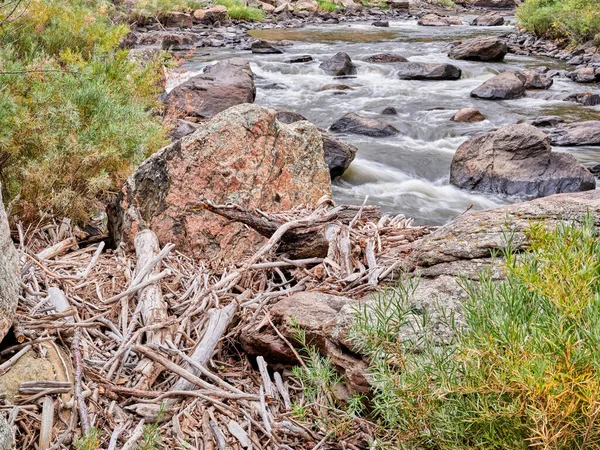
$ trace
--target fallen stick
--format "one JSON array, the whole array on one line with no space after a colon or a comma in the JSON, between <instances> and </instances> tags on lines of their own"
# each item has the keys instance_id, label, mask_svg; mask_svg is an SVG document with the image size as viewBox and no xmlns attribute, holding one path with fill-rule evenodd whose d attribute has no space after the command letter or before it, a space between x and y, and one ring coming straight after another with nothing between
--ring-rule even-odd
<instances>
[{"instance_id":1,"label":"fallen stick","mask_svg":"<svg viewBox=\"0 0 600 450\"><path fill-rule=\"evenodd\" d=\"M47 396L43 399L42 413L40 427L39 446L39 450L47 450L50 446L52 439L52 434L54 422L54 403L51 397Z\"/></svg>"}]
</instances>

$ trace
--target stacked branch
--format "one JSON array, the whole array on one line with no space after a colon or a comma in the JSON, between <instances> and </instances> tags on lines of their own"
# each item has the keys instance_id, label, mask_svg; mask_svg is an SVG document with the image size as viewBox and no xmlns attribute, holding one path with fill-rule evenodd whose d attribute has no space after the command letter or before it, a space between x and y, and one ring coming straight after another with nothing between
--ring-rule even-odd
<instances>
[{"instance_id":1,"label":"stacked branch","mask_svg":"<svg viewBox=\"0 0 600 450\"><path fill-rule=\"evenodd\" d=\"M251 259L217 273L208 271L205 265L176 251L169 243L161 249L153 232L141 231L135 238L136 255L104 250L103 244L78 249L71 235L55 240L60 234L47 228L28 234L20 230L23 253L22 294L15 331L19 343L0 350L0 374L17 369L19 360L29 353L46 358L50 353L58 355L52 363L56 376L54 380L23 383L15 397L0 396L0 410L7 412L19 449L71 448L77 439L97 440L98 448L135 448L147 439L160 440L159 448L234 449L281 449L314 447L349 448L353 429L326 445L327 435L292 419L290 407L303 388L287 371L273 373L262 358L252 360L240 355L232 338L250 319L265 314L271 304L300 290L315 290L359 297L375 289L391 272L402 256L402 247L429 232L425 227L413 227L406 218L383 216L373 207L337 207L325 202L315 209L273 214L205 202L202 207L252 227L269 239Z\"/></svg>"}]
</instances>

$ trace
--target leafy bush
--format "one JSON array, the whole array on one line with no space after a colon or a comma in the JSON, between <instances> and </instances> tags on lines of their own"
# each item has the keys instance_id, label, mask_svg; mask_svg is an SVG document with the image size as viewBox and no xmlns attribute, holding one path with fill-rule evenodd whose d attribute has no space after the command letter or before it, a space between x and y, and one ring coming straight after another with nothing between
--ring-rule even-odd
<instances>
[{"instance_id":1,"label":"leafy bush","mask_svg":"<svg viewBox=\"0 0 600 450\"><path fill-rule=\"evenodd\" d=\"M600 7L597 0L526 0L517 10L517 16L523 28L536 35L556 39L566 39L576 43L585 42L594 38L600 31Z\"/></svg>"},{"instance_id":2,"label":"leafy bush","mask_svg":"<svg viewBox=\"0 0 600 450\"><path fill-rule=\"evenodd\" d=\"M215 3L226 7L229 15L231 19L238 20L257 21L261 21L264 19L265 15L264 11L260 9L243 5L243 3L239 0L217 0Z\"/></svg>"},{"instance_id":3,"label":"leafy bush","mask_svg":"<svg viewBox=\"0 0 600 450\"><path fill-rule=\"evenodd\" d=\"M145 21L145 19L151 18L160 21L170 12L190 12L196 9L206 7L208 2L201 0L138 0L133 9L133 14L127 19L131 21Z\"/></svg>"},{"instance_id":4,"label":"leafy bush","mask_svg":"<svg viewBox=\"0 0 600 450\"><path fill-rule=\"evenodd\" d=\"M319 9L324 11L333 12L334 12L341 8L341 6L329 1L325 0L317 0L318 6Z\"/></svg>"},{"instance_id":5,"label":"leafy bush","mask_svg":"<svg viewBox=\"0 0 600 450\"><path fill-rule=\"evenodd\" d=\"M141 161L166 143L166 130L156 113L159 109L157 98L162 89L162 68L159 59L146 66L129 61L126 52L117 47L128 31L126 26L113 24L109 18L112 8L108 3L80 0L32 0L26 9L0 27L2 38L7 44L0 49L1 80L4 88L0 94L0 175L7 199L13 203L13 211L26 221L36 220L42 216L68 217L82 223L99 210L99 200L119 188L123 181Z\"/></svg>"},{"instance_id":6,"label":"leafy bush","mask_svg":"<svg viewBox=\"0 0 600 450\"><path fill-rule=\"evenodd\" d=\"M551 231L540 225L534 225L528 230L529 248L524 255L506 251L507 281L498 283L485 274L480 281L463 283L470 299L464 304L464 327L453 325L456 341L444 346L431 342L431 324L410 305L413 286L405 282L400 289L389 292L369 308L360 307L353 333L356 343L371 355L371 368L375 391L372 407L382 427L381 442L387 442L385 448L460 449L519 449L534 448L557 449L600 448L600 442L600 243L592 216L580 225L565 225ZM415 333L405 332L412 325Z\"/></svg>"}]
</instances>

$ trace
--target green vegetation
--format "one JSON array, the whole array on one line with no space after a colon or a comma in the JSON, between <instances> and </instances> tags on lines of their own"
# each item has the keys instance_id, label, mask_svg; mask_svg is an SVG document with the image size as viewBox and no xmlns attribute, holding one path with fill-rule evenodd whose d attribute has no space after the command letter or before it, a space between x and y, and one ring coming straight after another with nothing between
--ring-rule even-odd
<instances>
[{"instance_id":1,"label":"green vegetation","mask_svg":"<svg viewBox=\"0 0 600 450\"><path fill-rule=\"evenodd\" d=\"M133 9L133 14L129 21L150 18L160 21L165 18L168 13L173 12L190 12L196 9L206 7L208 2L201 0L137 0Z\"/></svg>"},{"instance_id":2,"label":"green vegetation","mask_svg":"<svg viewBox=\"0 0 600 450\"><path fill-rule=\"evenodd\" d=\"M91 428L86 436L80 436L76 439L75 444L75 450L96 450L100 448L99 436L100 434L97 428Z\"/></svg>"},{"instance_id":3,"label":"green vegetation","mask_svg":"<svg viewBox=\"0 0 600 450\"><path fill-rule=\"evenodd\" d=\"M470 299L464 304L464 325L460 328L449 315L447 324L455 330L455 340L445 346L432 341L431 322L409 304L415 284L405 280L399 288L385 292L371 307L358 308L353 335L356 344L370 355L372 379L375 391L371 406L373 414L382 428L378 441L382 448L459 449L569 449L598 448L600 444L600 253L600 239L596 234L593 218L589 217L582 225L563 225L552 232L541 225L532 225L527 233L530 245L527 252L522 254L506 251L506 281L498 283L485 274L478 283L463 282Z\"/></svg>"},{"instance_id":4,"label":"green vegetation","mask_svg":"<svg viewBox=\"0 0 600 450\"><path fill-rule=\"evenodd\" d=\"M317 0L318 6L319 9L323 11L334 12L342 8L341 6L329 1L325 0Z\"/></svg>"},{"instance_id":5,"label":"green vegetation","mask_svg":"<svg viewBox=\"0 0 600 450\"><path fill-rule=\"evenodd\" d=\"M582 43L596 38L600 41L600 7L597 0L526 0L517 10L517 16L523 28L537 36L570 41L574 43Z\"/></svg>"},{"instance_id":6,"label":"green vegetation","mask_svg":"<svg viewBox=\"0 0 600 450\"><path fill-rule=\"evenodd\" d=\"M30 0L0 25L0 35L4 44L0 49L1 81L3 88L0 94L0 180L13 213L28 222L45 217L69 217L78 222L83 222L100 209L98 201L119 188L123 181L141 161L166 143L166 130L159 115L158 95L162 91L163 73L159 58L144 67L127 59L128 51L119 49L119 44L128 32L127 26L113 23L114 6L109 2L86 0ZM6 13L14 2L3 0L0 11Z\"/></svg>"},{"instance_id":7,"label":"green vegetation","mask_svg":"<svg viewBox=\"0 0 600 450\"><path fill-rule=\"evenodd\" d=\"M262 9L246 6L239 0L216 0L216 4L224 6L227 8L229 17L235 20L262 21L266 15Z\"/></svg>"}]
</instances>

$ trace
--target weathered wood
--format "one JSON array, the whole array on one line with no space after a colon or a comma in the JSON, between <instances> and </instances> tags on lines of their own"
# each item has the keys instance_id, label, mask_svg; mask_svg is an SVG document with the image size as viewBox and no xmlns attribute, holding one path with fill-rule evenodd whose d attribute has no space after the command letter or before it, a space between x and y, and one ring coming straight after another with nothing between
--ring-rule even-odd
<instances>
[{"instance_id":1,"label":"weathered wood","mask_svg":"<svg viewBox=\"0 0 600 450\"><path fill-rule=\"evenodd\" d=\"M50 446L52 439L52 434L54 422L54 403L51 397L45 396L43 402L41 420L40 429L39 446L39 450L47 450Z\"/></svg>"},{"instance_id":2,"label":"weathered wood","mask_svg":"<svg viewBox=\"0 0 600 450\"><path fill-rule=\"evenodd\" d=\"M138 301L141 305L141 316L144 327L163 324L168 321L168 307L163 298L160 284L156 282L145 287L137 293ZM157 236L150 230L143 230L137 234L134 240L137 259L135 280L139 282L146 281L153 275L157 275L160 269L156 263L151 271L145 271L160 252L160 248ZM160 370L156 370L154 362L147 358L143 358L135 369L143 375L136 387L144 389L149 386L154 379L160 374ZM166 341L172 339L171 332L168 327L150 329L146 333L146 343L151 344L162 344Z\"/></svg>"},{"instance_id":3,"label":"weathered wood","mask_svg":"<svg viewBox=\"0 0 600 450\"><path fill-rule=\"evenodd\" d=\"M72 247L77 246L77 241L75 237L70 237L52 246L45 249L37 254L36 257L40 260L46 260L51 259L55 257L64 253Z\"/></svg>"},{"instance_id":4,"label":"weathered wood","mask_svg":"<svg viewBox=\"0 0 600 450\"><path fill-rule=\"evenodd\" d=\"M287 254L291 258L321 258L326 256L329 246L329 242L325 236L327 225L336 222L347 225L355 219L358 212L365 219L376 221L382 216L379 208L375 206L365 206L361 207L349 206L341 206L325 212L321 216L317 216L303 224L287 230L282 237L276 252L280 254ZM252 228L265 237L270 238L286 221L274 214L268 214L246 209L238 205L217 205L206 201L191 210L205 209L233 221L240 222Z\"/></svg>"}]
</instances>

